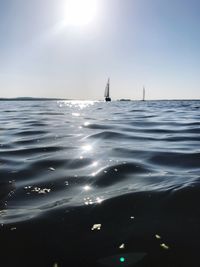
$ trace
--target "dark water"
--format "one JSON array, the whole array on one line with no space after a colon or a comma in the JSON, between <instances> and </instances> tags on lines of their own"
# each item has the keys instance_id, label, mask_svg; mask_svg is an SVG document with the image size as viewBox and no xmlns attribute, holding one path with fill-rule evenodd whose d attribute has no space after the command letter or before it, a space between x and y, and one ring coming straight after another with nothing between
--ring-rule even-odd
<instances>
[{"instance_id":1,"label":"dark water","mask_svg":"<svg viewBox=\"0 0 200 267\"><path fill-rule=\"evenodd\" d=\"M125 266L200 266L200 111L200 101L148 101L114 102L110 103L96 102L18 101L0 101L0 108L0 221L0 266L40 267Z\"/></svg>"}]
</instances>

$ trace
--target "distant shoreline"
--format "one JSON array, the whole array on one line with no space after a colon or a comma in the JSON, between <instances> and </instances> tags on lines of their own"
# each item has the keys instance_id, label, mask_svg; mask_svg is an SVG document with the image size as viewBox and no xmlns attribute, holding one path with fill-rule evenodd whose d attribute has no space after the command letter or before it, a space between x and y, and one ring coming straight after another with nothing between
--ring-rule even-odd
<instances>
[{"instance_id":1,"label":"distant shoreline","mask_svg":"<svg viewBox=\"0 0 200 267\"><path fill-rule=\"evenodd\" d=\"M59 101L66 100L64 101L69 100L70 102L70 99L58 98L45 98L29 97L19 97L15 98L0 98L0 101Z\"/></svg>"}]
</instances>

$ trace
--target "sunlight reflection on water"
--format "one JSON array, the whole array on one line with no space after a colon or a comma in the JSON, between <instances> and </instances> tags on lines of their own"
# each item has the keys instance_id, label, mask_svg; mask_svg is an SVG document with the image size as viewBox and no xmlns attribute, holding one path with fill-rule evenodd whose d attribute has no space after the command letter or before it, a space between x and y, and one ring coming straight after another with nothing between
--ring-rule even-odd
<instances>
[{"instance_id":1,"label":"sunlight reflection on water","mask_svg":"<svg viewBox=\"0 0 200 267\"><path fill-rule=\"evenodd\" d=\"M59 103L61 103L71 108L75 107L76 108L83 109L93 105L97 102L99 101L90 101L74 100L68 100L66 101L59 101Z\"/></svg>"},{"instance_id":2,"label":"sunlight reflection on water","mask_svg":"<svg viewBox=\"0 0 200 267\"><path fill-rule=\"evenodd\" d=\"M88 152L92 150L94 148L90 145L85 145L81 148L85 151L83 152Z\"/></svg>"}]
</instances>

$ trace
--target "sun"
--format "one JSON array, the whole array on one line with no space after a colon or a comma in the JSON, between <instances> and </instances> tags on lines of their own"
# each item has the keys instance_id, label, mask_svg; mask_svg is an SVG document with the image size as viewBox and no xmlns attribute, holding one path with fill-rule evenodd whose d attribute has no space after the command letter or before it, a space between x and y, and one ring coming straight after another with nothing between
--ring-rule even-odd
<instances>
[{"instance_id":1,"label":"sun","mask_svg":"<svg viewBox=\"0 0 200 267\"><path fill-rule=\"evenodd\" d=\"M89 24L94 20L97 15L97 0L67 0L66 9L66 15L65 20L68 25L81 26L83 26Z\"/></svg>"}]
</instances>

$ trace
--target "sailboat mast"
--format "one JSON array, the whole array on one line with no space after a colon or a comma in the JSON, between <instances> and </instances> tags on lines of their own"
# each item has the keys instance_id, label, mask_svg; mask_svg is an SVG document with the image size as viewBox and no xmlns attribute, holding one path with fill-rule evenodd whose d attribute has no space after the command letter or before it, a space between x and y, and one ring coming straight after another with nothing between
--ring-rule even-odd
<instances>
[{"instance_id":1,"label":"sailboat mast","mask_svg":"<svg viewBox=\"0 0 200 267\"><path fill-rule=\"evenodd\" d=\"M109 97L110 85L110 78L108 78L107 89L107 97Z\"/></svg>"},{"instance_id":2,"label":"sailboat mast","mask_svg":"<svg viewBox=\"0 0 200 267\"><path fill-rule=\"evenodd\" d=\"M145 87L143 87L143 101L145 101Z\"/></svg>"}]
</instances>

